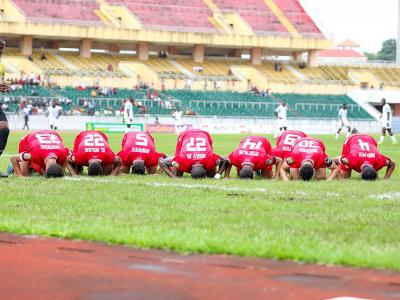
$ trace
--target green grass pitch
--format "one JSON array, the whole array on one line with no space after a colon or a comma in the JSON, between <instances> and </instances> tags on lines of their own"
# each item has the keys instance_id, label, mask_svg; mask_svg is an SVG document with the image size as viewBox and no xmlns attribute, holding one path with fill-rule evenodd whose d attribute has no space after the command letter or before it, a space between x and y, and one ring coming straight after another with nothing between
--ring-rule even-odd
<instances>
[{"instance_id":1,"label":"green grass pitch","mask_svg":"<svg viewBox=\"0 0 400 300\"><path fill-rule=\"evenodd\" d=\"M9 232L101 241L147 248L169 249L185 253L217 253L344 265L400 270L400 177L398 169L391 180L368 183L355 179L348 181L320 182L243 181L237 179L193 181L189 178L173 180L163 175L140 177L130 175L113 178L90 178L49 180L38 177L23 179L12 177L0 181L0 230ZM215 152L227 156L238 144L243 135L214 135ZM5 170L10 155L17 152L18 142L24 133L12 131L5 154L0 160L0 169ZM158 134L155 138L158 150L172 155L176 141L176 135ZM344 137L337 141L331 136L319 136L326 144L330 156L339 155ZM388 138L380 148L383 153L399 161L399 146L392 146ZM115 152L119 151L122 135L114 133L108 137ZM71 146L76 133L62 132L66 146Z\"/></svg>"}]
</instances>

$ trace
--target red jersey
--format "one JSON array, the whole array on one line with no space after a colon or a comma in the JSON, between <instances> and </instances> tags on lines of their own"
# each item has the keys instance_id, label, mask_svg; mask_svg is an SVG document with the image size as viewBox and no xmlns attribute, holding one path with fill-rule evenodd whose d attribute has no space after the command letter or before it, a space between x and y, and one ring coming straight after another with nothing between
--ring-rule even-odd
<instances>
[{"instance_id":1,"label":"red jersey","mask_svg":"<svg viewBox=\"0 0 400 300\"><path fill-rule=\"evenodd\" d=\"M46 169L45 162L48 158L57 158L57 164L62 165L66 162L66 159L68 155L68 149L63 145L61 136L57 132L50 130L39 130L41 131L36 131L22 138L19 144L19 153L29 153L31 156L31 167L37 172L41 174L43 173L42 170Z\"/></svg>"},{"instance_id":2,"label":"red jersey","mask_svg":"<svg viewBox=\"0 0 400 300\"><path fill-rule=\"evenodd\" d=\"M214 170L220 158L219 156L213 153L212 140L209 134L203 130L195 129L191 129L183 132L179 135L175 153L173 160L179 164L179 170L182 172L190 172L192 165L198 162L202 164L204 168L208 171Z\"/></svg>"},{"instance_id":3,"label":"red jersey","mask_svg":"<svg viewBox=\"0 0 400 300\"><path fill-rule=\"evenodd\" d=\"M305 137L297 140L294 144L290 156L286 159L289 164L289 158L291 157L293 161L290 165L291 168L301 168L301 163L305 160L312 160L314 163L314 169L316 170L320 168L325 168L326 166L325 160L327 156L325 152L325 146L322 141L313 138Z\"/></svg>"},{"instance_id":4,"label":"red jersey","mask_svg":"<svg viewBox=\"0 0 400 300\"><path fill-rule=\"evenodd\" d=\"M89 161L93 159L97 159L101 161L103 165L109 165L114 163L115 154L111 149L108 143L108 137L103 133L98 131L92 130L82 132L75 138L73 153L75 158L75 162L79 165L84 166L88 166Z\"/></svg>"},{"instance_id":5,"label":"red jersey","mask_svg":"<svg viewBox=\"0 0 400 300\"><path fill-rule=\"evenodd\" d=\"M266 161L271 158L271 145L269 141L264 137L256 136L250 136L243 139L240 143L238 148L229 155L229 159L230 163L240 170L244 164L251 164L255 170L259 170L272 169L272 165L267 165Z\"/></svg>"},{"instance_id":6,"label":"red jersey","mask_svg":"<svg viewBox=\"0 0 400 300\"><path fill-rule=\"evenodd\" d=\"M373 167L377 171L390 164L391 159L383 155L379 152L377 148L377 144L373 137L366 135L358 134L347 138L343 145L341 161L347 159L348 163L346 164L341 163L340 167L343 170L347 170L351 169L361 173L362 166L367 164Z\"/></svg>"},{"instance_id":7,"label":"red jersey","mask_svg":"<svg viewBox=\"0 0 400 300\"><path fill-rule=\"evenodd\" d=\"M131 166L134 160L143 160L145 164L146 168L158 165L158 161L160 157L164 157L165 155L157 152L155 147L154 140L153 136L148 132L128 132L123 136L122 145L122 150L118 154L122 161L123 165Z\"/></svg>"},{"instance_id":8,"label":"red jersey","mask_svg":"<svg viewBox=\"0 0 400 300\"><path fill-rule=\"evenodd\" d=\"M276 144L276 148L272 150L272 155L284 159L288 157L292 150L294 144L298 139L303 138L308 136L304 133L300 131L292 130L282 131L281 133L278 137Z\"/></svg>"}]
</instances>

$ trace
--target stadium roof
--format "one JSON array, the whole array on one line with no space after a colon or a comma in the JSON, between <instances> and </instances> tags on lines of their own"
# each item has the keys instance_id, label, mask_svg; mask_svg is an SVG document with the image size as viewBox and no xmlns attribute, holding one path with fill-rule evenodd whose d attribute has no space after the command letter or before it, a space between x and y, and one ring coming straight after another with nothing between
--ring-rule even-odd
<instances>
[{"instance_id":1,"label":"stadium roof","mask_svg":"<svg viewBox=\"0 0 400 300\"><path fill-rule=\"evenodd\" d=\"M360 46L360 45L353 41L349 39L347 39L343 41L337 45L337 47L350 48L359 48Z\"/></svg>"},{"instance_id":2,"label":"stadium roof","mask_svg":"<svg viewBox=\"0 0 400 300\"><path fill-rule=\"evenodd\" d=\"M323 50L319 52L319 57L323 57L342 58L361 58L365 57L364 55L360 53L350 49L330 49L328 50Z\"/></svg>"}]
</instances>

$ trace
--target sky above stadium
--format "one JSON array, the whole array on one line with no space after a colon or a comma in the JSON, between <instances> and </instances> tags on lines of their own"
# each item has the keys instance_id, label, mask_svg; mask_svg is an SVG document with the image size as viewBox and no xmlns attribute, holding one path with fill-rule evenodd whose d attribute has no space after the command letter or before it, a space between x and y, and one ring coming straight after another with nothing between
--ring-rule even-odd
<instances>
[{"instance_id":1,"label":"sky above stadium","mask_svg":"<svg viewBox=\"0 0 400 300\"><path fill-rule=\"evenodd\" d=\"M300 0L304 7L311 15L322 23L326 30L322 29L326 34L325 30L333 36L335 45L348 38L356 42L361 46L360 50L368 52L376 52L380 50L383 41L397 36L397 18L398 8L397 4L398 0Z\"/></svg>"}]
</instances>

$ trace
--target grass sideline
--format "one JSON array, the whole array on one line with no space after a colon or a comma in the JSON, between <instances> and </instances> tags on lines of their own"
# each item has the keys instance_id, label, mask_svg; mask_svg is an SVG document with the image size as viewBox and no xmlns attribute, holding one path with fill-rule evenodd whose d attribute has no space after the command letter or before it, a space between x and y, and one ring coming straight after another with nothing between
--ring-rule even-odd
<instances>
[{"instance_id":1,"label":"grass sideline","mask_svg":"<svg viewBox=\"0 0 400 300\"><path fill-rule=\"evenodd\" d=\"M114 178L67 178L56 180L49 180L38 177L24 179L12 178L0 180L0 230L20 234L34 234L67 238L101 241L147 248L169 249L184 253L217 253L246 256L294 260L308 262L400 270L400 172L396 169L392 180L369 183L356 179L348 181L320 182L243 181L237 179L193 181L189 178L173 180L163 176L138 177L131 175ZM214 135L214 145L217 153L226 155L237 146L243 135ZM154 135L159 152L173 153L176 135ZM319 136L325 142L330 155L335 156L340 153L343 136L338 142L331 136ZM394 146L387 140L380 150L385 154L399 161L399 145ZM16 153L21 132L12 132L5 155ZM114 150L119 151L122 134L113 134L108 137ZM65 144L71 147L76 133L62 132ZM1 157L0 169L4 170L8 162L8 157Z\"/></svg>"}]
</instances>

